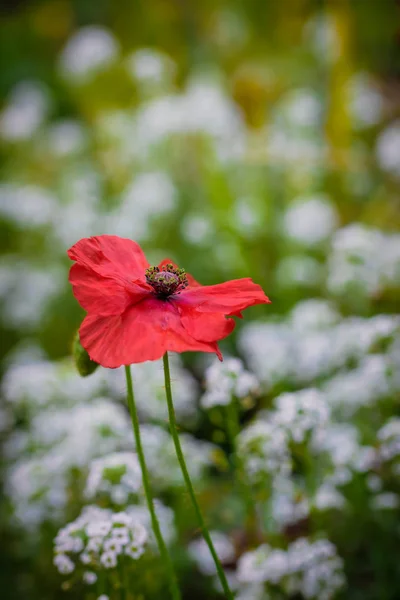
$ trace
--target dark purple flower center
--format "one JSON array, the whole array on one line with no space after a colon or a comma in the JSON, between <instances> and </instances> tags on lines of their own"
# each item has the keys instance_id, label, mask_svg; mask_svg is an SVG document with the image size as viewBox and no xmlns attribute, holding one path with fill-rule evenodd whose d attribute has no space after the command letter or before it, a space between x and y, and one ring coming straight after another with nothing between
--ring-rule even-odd
<instances>
[{"instance_id":1,"label":"dark purple flower center","mask_svg":"<svg viewBox=\"0 0 400 600\"><path fill-rule=\"evenodd\" d=\"M157 296L162 299L165 299L174 294L178 293L188 286L188 280L184 269L175 268L172 264L169 263L160 268L155 266L149 267L145 273L147 283L152 286Z\"/></svg>"}]
</instances>

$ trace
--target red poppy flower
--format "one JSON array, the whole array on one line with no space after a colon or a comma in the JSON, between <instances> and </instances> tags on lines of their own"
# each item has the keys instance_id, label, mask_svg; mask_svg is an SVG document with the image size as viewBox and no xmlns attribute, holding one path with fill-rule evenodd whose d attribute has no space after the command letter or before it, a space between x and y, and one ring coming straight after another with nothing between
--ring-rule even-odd
<instances>
[{"instance_id":1,"label":"red poppy flower","mask_svg":"<svg viewBox=\"0 0 400 600\"><path fill-rule=\"evenodd\" d=\"M180 352L189 351L215 352L222 361L222 356L216 342L229 335L235 326L234 319L225 317L241 316L241 310L253 305L270 302L261 288L249 278L234 280L217 285L203 286L168 260L164 260L156 267L151 267L139 245L131 240L108 235L80 239L68 252L68 256L76 262L71 268L69 277L75 297L87 313L79 332L81 344L87 351L91 359L105 367L114 368L124 365L159 359L168 351Z\"/></svg>"}]
</instances>

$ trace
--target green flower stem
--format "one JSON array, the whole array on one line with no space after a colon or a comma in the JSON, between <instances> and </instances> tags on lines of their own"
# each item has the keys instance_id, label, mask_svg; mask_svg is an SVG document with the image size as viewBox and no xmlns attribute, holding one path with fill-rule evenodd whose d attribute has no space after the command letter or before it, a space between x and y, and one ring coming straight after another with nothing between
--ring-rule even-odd
<instances>
[{"instance_id":1,"label":"green flower stem","mask_svg":"<svg viewBox=\"0 0 400 600\"><path fill-rule=\"evenodd\" d=\"M229 587L224 571L220 562L207 527L201 512L185 461L178 433L175 414L172 397L170 372L169 365L168 353L165 353L163 357L166 395L168 408L170 428L175 447L176 452L186 485L205 541L207 544L214 561L220 581L227 599L233 600L234 597Z\"/></svg>"},{"instance_id":2,"label":"green flower stem","mask_svg":"<svg viewBox=\"0 0 400 600\"><path fill-rule=\"evenodd\" d=\"M247 521L246 526L250 538L257 538L257 523L258 521L256 504L253 498L251 487L248 482L237 453L236 440L240 431L240 427L237 398L234 397L229 404L225 407L226 427L228 438L232 454L232 461L234 476L238 490L246 505Z\"/></svg>"},{"instance_id":3,"label":"green flower stem","mask_svg":"<svg viewBox=\"0 0 400 600\"><path fill-rule=\"evenodd\" d=\"M181 596L173 566L169 553L162 535L158 519L155 510L150 485L148 472L147 468L141 439L139 422L134 397L130 366L125 366L125 370L128 396L128 404L131 417L137 452L142 474L143 486L146 498L148 508L151 518L152 528L157 542L161 557L166 567L169 578L169 586L173 600L181 600Z\"/></svg>"}]
</instances>

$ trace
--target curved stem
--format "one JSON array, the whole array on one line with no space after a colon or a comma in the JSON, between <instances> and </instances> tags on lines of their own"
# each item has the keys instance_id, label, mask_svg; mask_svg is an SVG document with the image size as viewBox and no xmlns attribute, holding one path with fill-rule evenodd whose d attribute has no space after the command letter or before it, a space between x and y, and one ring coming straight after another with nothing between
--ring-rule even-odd
<instances>
[{"instance_id":1,"label":"curved stem","mask_svg":"<svg viewBox=\"0 0 400 600\"><path fill-rule=\"evenodd\" d=\"M128 403L136 445L136 449L142 473L143 486L147 504L151 519L152 527L162 559L167 569L169 580L169 586L173 600L181 600L181 596L173 566L169 553L162 535L158 519L155 510L150 485L148 472L147 468L141 439L139 422L135 403L130 366L128 364L125 369L127 388Z\"/></svg>"},{"instance_id":2,"label":"curved stem","mask_svg":"<svg viewBox=\"0 0 400 600\"><path fill-rule=\"evenodd\" d=\"M180 465L187 489L191 499L205 541L209 549L215 564L220 581L227 599L232 600L234 597L230 589L223 569L217 554L207 527L201 512L190 477L186 464L179 438L176 421L175 412L172 399L171 384L168 353L165 353L163 358L166 394L168 409L171 434L173 439L178 460Z\"/></svg>"}]
</instances>

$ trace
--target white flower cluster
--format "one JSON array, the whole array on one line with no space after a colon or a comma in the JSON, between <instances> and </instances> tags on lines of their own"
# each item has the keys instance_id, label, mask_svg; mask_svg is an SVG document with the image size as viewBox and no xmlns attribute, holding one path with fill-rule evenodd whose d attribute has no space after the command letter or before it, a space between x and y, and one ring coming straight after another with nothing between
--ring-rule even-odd
<instances>
[{"instance_id":1,"label":"white flower cluster","mask_svg":"<svg viewBox=\"0 0 400 600\"><path fill-rule=\"evenodd\" d=\"M62 119L49 126L44 138L43 143L43 149L51 155L62 159L76 155L83 152L87 147L88 137L88 133L84 125L77 120L69 119Z\"/></svg>"},{"instance_id":2,"label":"white flower cluster","mask_svg":"<svg viewBox=\"0 0 400 600\"><path fill-rule=\"evenodd\" d=\"M293 479L288 476L283 476L279 475L273 479L270 495L270 502L265 504L264 519L269 531L282 532L288 526L296 523L309 516L310 503L306 496L301 491Z\"/></svg>"},{"instance_id":3,"label":"white flower cluster","mask_svg":"<svg viewBox=\"0 0 400 600\"><path fill-rule=\"evenodd\" d=\"M222 160L235 158L243 153L246 131L241 113L219 84L214 79L192 78L186 88L179 95L167 84L162 95L153 94L147 102L142 102L135 111L123 111L105 112L99 115L94 125L98 130L101 138L108 141L108 157L117 166L140 163L148 168L159 146L171 143L178 137L183 141L188 134L206 136L213 143L218 156ZM162 66L154 55L150 56L149 51L139 52L129 56L125 64L128 70L139 82L139 93L153 90L159 85L156 80L158 76L168 78L170 63L162 65L167 67L162 74L155 71Z\"/></svg>"},{"instance_id":4,"label":"white flower cluster","mask_svg":"<svg viewBox=\"0 0 400 600\"><path fill-rule=\"evenodd\" d=\"M148 239L151 235L153 222L158 218L163 218L174 210L177 204L177 191L173 182L168 174L162 171L151 171L138 174L124 190L117 209L102 218L107 229L122 237L128 236L133 239L142 241Z\"/></svg>"},{"instance_id":5,"label":"white flower cluster","mask_svg":"<svg viewBox=\"0 0 400 600\"><path fill-rule=\"evenodd\" d=\"M162 361L149 361L131 366L134 385L135 399L140 417L147 420L165 423L168 417ZM187 370L183 368L179 355L172 355L171 360L172 380L174 403L175 410L178 422L184 422L186 426L195 423L198 411L197 407L198 387L196 382ZM113 370L107 370L106 375L111 395L126 398L126 384L123 368Z\"/></svg>"},{"instance_id":6,"label":"white flower cluster","mask_svg":"<svg viewBox=\"0 0 400 600\"><path fill-rule=\"evenodd\" d=\"M206 391L201 398L201 406L206 409L216 406L226 406L235 398L242 399L248 396L257 394L259 390L259 383L255 375L245 369L242 360L235 358L225 358L223 363L216 359L205 371L205 385Z\"/></svg>"},{"instance_id":7,"label":"white flower cluster","mask_svg":"<svg viewBox=\"0 0 400 600\"><path fill-rule=\"evenodd\" d=\"M276 411L272 414L271 419L276 426L285 430L289 438L298 443L306 441L309 435L319 428L323 428L329 422L330 412L325 396L318 390L314 388L310 388L295 392L282 394L275 399Z\"/></svg>"},{"instance_id":8,"label":"white flower cluster","mask_svg":"<svg viewBox=\"0 0 400 600\"><path fill-rule=\"evenodd\" d=\"M265 323L252 323L244 327L239 336L239 345L251 368L260 380L268 388L281 382L303 385L327 376L336 370L343 368L351 361L360 361L378 342L391 339L400 326L400 318L395 315L379 315L369 318L351 317L343 319L331 327L328 319L334 319L334 312L329 316L329 307L325 314L315 315L315 321L309 319L310 328L302 330L295 312L300 311L300 303L288 323L269 324Z\"/></svg>"},{"instance_id":9,"label":"white flower cluster","mask_svg":"<svg viewBox=\"0 0 400 600\"><path fill-rule=\"evenodd\" d=\"M5 448L8 457L16 460L10 464L6 473L6 491L14 507L15 518L26 527L35 528L45 520L60 519L68 501L68 490L71 483L73 470L85 470L90 461L105 453L130 448L132 435L128 416L122 407L107 399L99 399L87 405L81 404L68 409L60 409L37 414L33 419L30 432L17 432L8 439Z\"/></svg>"},{"instance_id":10,"label":"white flower cluster","mask_svg":"<svg viewBox=\"0 0 400 600\"><path fill-rule=\"evenodd\" d=\"M199 79L191 81L185 91L179 95L165 95L144 105L136 113L135 133L134 137L138 153L148 153L151 147L167 139L171 136L198 133L208 135L215 143L216 150L221 159L236 157L241 154L243 150L245 131L242 117L237 107L223 92L221 88L214 82Z\"/></svg>"},{"instance_id":11,"label":"white flower cluster","mask_svg":"<svg viewBox=\"0 0 400 600\"><path fill-rule=\"evenodd\" d=\"M113 513L112 511L94 506L86 506L76 520L60 530L55 539L55 552L54 563L60 573L65 574L70 574L77 568L81 567L85 569L83 580L88 583L94 583L97 579L97 573L104 569L112 569L117 566L119 557L128 557L136 561L144 554L148 537L147 531L141 522L135 520L125 512Z\"/></svg>"},{"instance_id":12,"label":"white flower cluster","mask_svg":"<svg viewBox=\"0 0 400 600\"><path fill-rule=\"evenodd\" d=\"M284 97L283 100L279 105L278 118L283 121L291 127L305 127L307 131L310 127L319 125L322 114L322 104L320 99L317 95L314 90L305 88L297 88L289 91Z\"/></svg>"},{"instance_id":13,"label":"white flower cluster","mask_svg":"<svg viewBox=\"0 0 400 600\"><path fill-rule=\"evenodd\" d=\"M277 266L275 276L277 286L285 290L289 290L296 288L314 289L323 285L324 272L321 264L313 257L303 254L296 254L283 257Z\"/></svg>"},{"instance_id":14,"label":"white flower cluster","mask_svg":"<svg viewBox=\"0 0 400 600\"><path fill-rule=\"evenodd\" d=\"M373 354L365 357L360 363L358 367L352 370L342 372L330 379L323 387L327 400L332 410L342 418L350 418L359 408L370 405L385 397L391 393L397 391L397 386L391 375L389 368L389 362L386 355L377 354Z\"/></svg>"},{"instance_id":15,"label":"white flower cluster","mask_svg":"<svg viewBox=\"0 0 400 600\"><path fill-rule=\"evenodd\" d=\"M340 316L332 303L322 299L312 298L297 303L290 312L288 317L288 321L293 330L299 333L306 333L310 331L314 331L325 330L337 324L340 320Z\"/></svg>"},{"instance_id":16,"label":"white flower cluster","mask_svg":"<svg viewBox=\"0 0 400 600\"><path fill-rule=\"evenodd\" d=\"M371 499L370 503L372 510L396 510L400 505L400 496L393 492L383 492L378 494L377 494Z\"/></svg>"},{"instance_id":17,"label":"white flower cluster","mask_svg":"<svg viewBox=\"0 0 400 600\"><path fill-rule=\"evenodd\" d=\"M384 98L377 87L366 73L357 73L350 81L349 89L351 98L350 103L350 108L356 127L361 129L362 128L376 125L382 119L384 107Z\"/></svg>"},{"instance_id":18,"label":"white flower cluster","mask_svg":"<svg viewBox=\"0 0 400 600\"><path fill-rule=\"evenodd\" d=\"M36 185L26 185L13 183L4 183L0 189L0 215L6 220L19 228L31 230L47 226L50 232L46 239L51 242L52 256L59 259L67 246L86 234L97 234L111 225L112 213L105 214L101 208L101 181L97 172L88 168L83 172L81 166L77 165L68 170L68 180L64 182L57 191ZM44 147L48 147L52 156L78 152L77 160L79 160L79 149L85 141L83 132L80 128L80 124L61 121L50 128L43 142L37 142ZM8 260L12 266L28 271L33 265L17 262L16 257L9 255ZM61 255L54 254L54 250L59 250ZM76 218L78 213L80 217L78 224ZM54 265L48 265L54 270Z\"/></svg>"},{"instance_id":19,"label":"white flower cluster","mask_svg":"<svg viewBox=\"0 0 400 600\"><path fill-rule=\"evenodd\" d=\"M112 231L117 235L134 238L142 241L148 239L157 220L173 213L177 205L177 190L169 174L160 170L145 170L124 187L114 208L104 211L101 202L101 182L97 172L87 169L83 174L77 165L69 171L68 179L58 192L60 200L56 198L52 190L32 185L3 184L0 188L0 216L20 228L35 229L48 226L54 243L52 247L64 251L65 247L75 242L77 238L87 235L96 235L104 231ZM29 282L31 298L33 289L38 296L41 288L45 288L40 298L50 296L39 277L45 280L45 273L51 270L48 288L53 280L55 289L60 290L65 273L56 279L57 270L51 265L44 271L16 260L15 256L8 256L2 268L2 279L9 279L8 288L16 288L12 298L26 298L26 294L20 291L26 278ZM50 147L51 154L63 155L76 152L78 161L80 149L85 142L83 131L79 129L79 124L61 122L52 127L43 143ZM75 222L77 213L80 217L79 223ZM10 315L15 314L10 303ZM40 304L36 308L40 315ZM12 267L7 271L8 262ZM36 277L38 284L34 285Z\"/></svg>"},{"instance_id":20,"label":"white flower cluster","mask_svg":"<svg viewBox=\"0 0 400 600\"><path fill-rule=\"evenodd\" d=\"M168 84L175 72L176 66L171 58L162 52L147 48L142 48L131 54L126 60L128 71L134 80L139 82L143 85L151 86L152 89L158 86Z\"/></svg>"},{"instance_id":21,"label":"white flower cluster","mask_svg":"<svg viewBox=\"0 0 400 600\"><path fill-rule=\"evenodd\" d=\"M2 394L6 402L10 403L16 413L23 411L31 416L44 408L55 407L64 408L89 401L102 393L105 388L105 372L99 368L94 374L86 378L82 378L77 372L71 360L56 362L40 360L21 362L17 360L10 365L4 376L2 384Z\"/></svg>"},{"instance_id":22,"label":"white flower cluster","mask_svg":"<svg viewBox=\"0 0 400 600\"><path fill-rule=\"evenodd\" d=\"M5 107L0 114L0 137L5 140L11 142L25 141L35 134L44 121L48 114L50 107L50 100L48 92L41 83L34 81L22 81L15 86L12 91Z\"/></svg>"},{"instance_id":23,"label":"white flower cluster","mask_svg":"<svg viewBox=\"0 0 400 600\"><path fill-rule=\"evenodd\" d=\"M319 197L301 198L295 200L288 208L284 216L284 233L291 239L305 246L315 246L327 240L331 236L337 225L338 219L337 213L335 208L328 198L323 196Z\"/></svg>"},{"instance_id":24,"label":"white flower cluster","mask_svg":"<svg viewBox=\"0 0 400 600\"><path fill-rule=\"evenodd\" d=\"M39 413L32 418L29 431L20 433L20 451L29 450L40 455L45 452L53 458L54 466L63 470L73 467L87 466L88 462L99 455L128 447L131 443L132 434L128 414L123 407L107 398L97 398L89 404L79 404L65 409L56 407ZM12 453L14 437L11 436L5 447ZM21 448L22 439L25 443Z\"/></svg>"},{"instance_id":25,"label":"white flower cluster","mask_svg":"<svg viewBox=\"0 0 400 600\"><path fill-rule=\"evenodd\" d=\"M169 507L163 504L159 499L155 498L154 501L154 507L159 523L163 538L166 544L171 544L177 536L174 511ZM152 527L151 517L149 512L147 506L139 504L131 504L127 506L126 511L134 520L140 522L149 532L149 543L156 553L158 550L158 546Z\"/></svg>"},{"instance_id":26,"label":"white flower cluster","mask_svg":"<svg viewBox=\"0 0 400 600\"><path fill-rule=\"evenodd\" d=\"M387 234L375 229L356 223L347 226L337 231L333 239L331 252L328 261L328 267L327 286L330 293L337 296L350 295L367 298L382 292L387 288L399 285L400 281L400 234Z\"/></svg>"},{"instance_id":27,"label":"white flower cluster","mask_svg":"<svg viewBox=\"0 0 400 600\"><path fill-rule=\"evenodd\" d=\"M119 50L118 42L110 32L104 28L92 25L80 29L68 41L60 57L60 68L63 76L74 82L82 83L90 77L110 66L115 61L118 56Z\"/></svg>"},{"instance_id":28,"label":"white flower cluster","mask_svg":"<svg viewBox=\"0 0 400 600\"><path fill-rule=\"evenodd\" d=\"M23 356L7 369L2 388L7 407L26 421L26 429L19 428L5 439L4 450L9 462L5 478L6 490L14 508L14 518L27 527L35 529L44 521L62 519L67 504L72 482L72 471L82 477L93 460L86 489L87 496L107 495L115 505L124 505L131 494L140 495L141 478L135 455L129 453L134 445L128 411L124 407L108 398L99 397L104 391L125 394L125 382L120 379L121 373L99 369L90 377L82 378L77 375L70 361L55 363L40 360L25 362ZM162 427L142 426L145 448L153 481L158 490L181 485L182 477L170 435ZM162 370L159 364L147 363L134 368L135 390L144 414L162 420L166 415ZM188 434L181 437L189 461L192 478L199 480L213 461L214 445L197 440ZM174 367L174 390L180 416L195 416L196 389L191 376L177 363ZM145 405L153 398L151 412Z\"/></svg>"},{"instance_id":29,"label":"white flower cluster","mask_svg":"<svg viewBox=\"0 0 400 600\"><path fill-rule=\"evenodd\" d=\"M50 222L56 203L56 199L48 190L32 185L18 185L15 183L5 183L0 186L0 216L6 220L24 227L34 228L42 226Z\"/></svg>"},{"instance_id":30,"label":"white flower cluster","mask_svg":"<svg viewBox=\"0 0 400 600\"><path fill-rule=\"evenodd\" d=\"M195 562L200 572L205 575L212 575L216 574L216 568L213 558L207 545L203 538L199 538L190 542L188 546L188 550L190 555ZM220 531L211 531L210 535L216 551L222 565L233 562L235 558L235 548L229 537Z\"/></svg>"},{"instance_id":31,"label":"white flower cluster","mask_svg":"<svg viewBox=\"0 0 400 600\"><path fill-rule=\"evenodd\" d=\"M288 546L287 551L273 548L266 543L255 550L245 553L239 560L238 564L237 577L240 585L245 587L257 583L265 583L277 586L284 592L290 595L299 594L308 599L323 600L330 600L345 584L345 578L343 572L343 562L337 554L335 546L327 540L321 539L311 543L307 538L300 538Z\"/></svg>"},{"instance_id":32,"label":"white flower cluster","mask_svg":"<svg viewBox=\"0 0 400 600\"><path fill-rule=\"evenodd\" d=\"M379 460L383 462L388 462L393 461L398 464L395 468L396 474L400 474L400 417L392 417L378 432L377 437L379 442L378 455Z\"/></svg>"},{"instance_id":33,"label":"white flower cluster","mask_svg":"<svg viewBox=\"0 0 400 600\"><path fill-rule=\"evenodd\" d=\"M316 460L323 455L329 457L329 462L331 466L331 474L325 478L325 483L331 485L341 485L350 481L352 477L352 471L365 472L372 468L375 462L375 450L370 446L361 446L359 439L360 435L358 429L353 425L349 423L339 423L331 422L323 429L317 430L312 438L310 448L314 455Z\"/></svg>"},{"instance_id":34,"label":"white flower cluster","mask_svg":"<svg viewBox=\"0 0 400 600\"><path fill-rule=\"evenodd\" d=\"M294 590L298 591L306 598L315 598L319 600L328 600L336 595L339 590L345 586L345 577L343 571L343 561L337 554L335 546L329 540L323 539L311 542L305 538L300 538L290 545L287 552L290 571L295 576L290 583L291 592Z\"/></svg>"},{"instance_id":35,"label":"white flower cluster","mask_svg":"<svg viewBox=\"0 0 400 600\"><path fill-rule=\"evenodd\" d=\"M326 151L326 146L320 135L318 126L322 109L321 98L317 96L313 90L307 89L295 89L289 91L280 103L276 105L272 115L272 121L264 129L265 140L269 163L280 165L287 165L295 163L297 172L306 172L314 168L323 161ZM317 235L314 230L312 236ZM318 223L318 215L317 220L313 223Z\"/></svg>"},{"instance_id":36,"label":"white flower cluster","mask_svg":"<svg viewBox=\"0 0 400 600\"><path fill-rule=\"evenodd\" d=\"M313 504L316 509L322 512L326 510L337 509L341 509L345 507L347 503L345 498L343 494L336 488L333 482L328 480L323 482L319 487L316 492L313 499Z\"/></svg>"},{"instance_id":37,"label":"white flower cluster","mask_svg":"<svg viewBox=\"0 0 400 600\"><path fill-rule=\"evenodd\" d=\"M0 295L4 300L2 309L1 320L6 326L21 330L26 334L30 329L35 330L47 312L50 301L54 299L66 285L63 270L51 263L44 268L20 260L10 254L5 259L0 272ZM29 295L30 302L25 301Z\"/></svg>"},{"instance_id":38,"label":"white flower cluster","mask_svg":"<svg viewBox=\"0 0 400 600\"><path fill-rule=\"evenodd\" d=\"M256 582L270 582L276 584L287 574L289 569L287 553L281 549L274 549L267 544L263 544L256 549L252 551L247 552L241 556L238 562L238 581L245 584Z\"/></svg>"},{"instance_id":39,"label":"white flower cluster","mask_svg":"<svg viewBox=\"0 0 400 600\"><path fill-rule=\"evenodd\" d=\"M396 120L385 128L378 137L376 149L376 153L378 161L382 169L390 173L396 177L400 177L400 161L398 153L398 146L400 142L400 120Z\"/></svg>"},{"instance_id":40,"label":"white flower cluster","mask_svg":"<svg viewBox=\"0 0 400 600\"><path fill-rule=\"evenodd\" d=\"M291 464L288 446L288 438L286 432L282 429L277 427L271 422L259 420L251 424L242 430L237 438L237 452L240 459L250 480L253 484L264 483L278 475L287 475L291 469Z\"/></svg>"},{"instance_id":41,"label":"white flower cluster","mask_svg":"<svg viewBox=\"0 0 400 600\"><path fill-rule=\"evenodd\" d=\"M17 462L10 466L6 474L5 491L9 499L12 503L14 519L28 530L37 529L44 521L58 521L62 519L68 496L68 482L64 473L60 473L54 466L51 457L38 457L30 457L22 458Z\"/></svg>"},{"instance_id":42,"label":"white flower cluster","mask_svg":"<svg viewBox=\"0 0 400 600\"><path fill-rule=\"evenodd\" d=\"M110 498L114 504L122 505L127 503L131 495L137 496L141 491L142 487L142 477L139 462L137 457L134 453L124 452L116 452L94 460L90 465L84 494L87 499L93 499L100 495Z\"/></svg>"}]
</instances>

